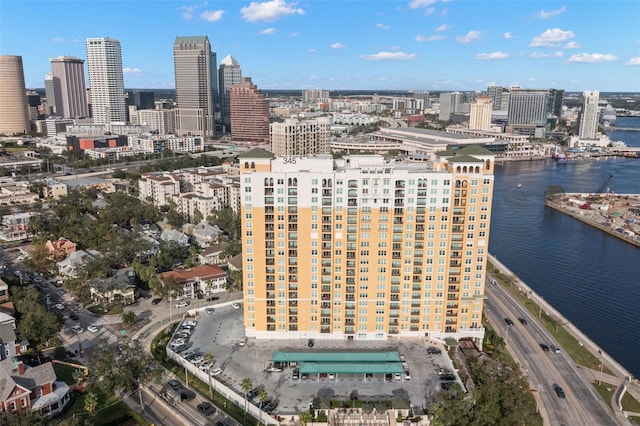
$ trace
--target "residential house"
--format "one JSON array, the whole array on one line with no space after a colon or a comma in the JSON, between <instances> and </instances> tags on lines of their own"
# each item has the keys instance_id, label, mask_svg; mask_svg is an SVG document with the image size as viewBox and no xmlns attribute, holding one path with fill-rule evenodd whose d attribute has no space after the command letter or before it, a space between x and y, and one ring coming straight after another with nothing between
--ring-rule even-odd
<instances>
[{"instance_id":1,"label":"residential house","mask_svg":"<svg viewBox=\"0 0 640 426\"><path fill-rule=\"evenodd\" d=\"M216 225L210 225L206 223L201 223L192 227L191 233L197 243L202 247L208 247L217 241L224 232Z\"/></svg>"},{"instance_id":2,"label":"residential house","mask_svg":"<svg viewBox=\"0 0 640 426\"><path fill-rule=\"evenodd\" d=\"M98 251L92 250L79 250L72 253L65 259L56 263L59 275L63 277L73 278L77 276L82 266L93 258L103 256Z\"/></svg>"},{"instance_id":3,"label":"residential house","mask_svg":"<svg viewBox=\"0 0 640 426\"><path fill-rule=\"evenodd\" d=\"M242 271L242 254L239 254L235 256L228 260L227 264L229 271Z\"/></svg>"},{"instance_id":4,"label":"residential house","mask_svg":"<svg viewBox=\"0 0 640 426\"><path fill-rule=\"evenodd\" d=\"M0 361L21 354L21 347L17 340L15 331L16 329L15 319L13 316L0 312Z\"/></svg>"},{"instance_id":5,"label":"residential house","mask_svg":"<svg viewBox=\"0 0 640 426\"><path fill-rule=\"evenodd\" d=\"M0 303L3 303L9 300L9 295L8 284L1 279L0 280Z\"/></svg>"},{"instance_id":6,"label":"residential house","mask_svg":"<svg viewBox=\"0 0 640 426\"><path fill-rule=\"evenodd\" d=\"M224 257L223 250L228 244L224 243L222 244L214 244L206 248L198 255L199 263L202 265L219 265L223 263L225 259Z\"/></svg>"},{"instance_id":7,"label":"residential house","mask_svg":"<svg viewBox=\"0 0 640 426\"><path fill-rule=\"evenodd\" d=\"M68 193L66 184L62 182L52 179L48 178L43 180L44 185L42 189L43 194L43 198L49 198L58 199L67 195Z\"/></svg>"},{"instance_id":8,"label":"residential house","mask_svg":"<svg viewBox=\"0 0 640 426\"><path fill-rule=\"evenodd\" d=\"M65 238L60 238L54 241L50 240L46 242L45 246L48 251L49 255L49 259L58 262L64 259L72 253L76 252L77 244Z\"/></svg>"},{"instance_id":9,"label":"residential house","mask_svg":"<svg viewBox=\"0 0 640 426\"><path fill-rule=\"evenodd\" d=\"M182 246L186 247L189 246L189 236L177 230L173 229L164 229L161 234L160 239L167 242L172 241L177 243Z\"/></svg>"},{"instance_id":10,"label":"residential house","mask_svg":"<svg viewBox=\"0 0 640 426\"><path fill-rule=\"evenodd\" d=\"M2 228L0 231L0 239L11 242L12 241L18 241L27 239L29 232L29 222L34 213L28 212L23 213L19 213L2 216Z\"/></svg>"},{"instance_id":11,"label":"residential house","mask_svg":"<svg viewBox=\"0 0 640 426\"><path fill-rule=\"evenodd\" d=\"M181 284L181 288L172 299L195 298L200 294L205 297L215 293L224 292L227 284L227 273L221 267L214 265L203 265L182 270L174 270L162 273L158 276L161 281L172 276Z\"/></svg>"},{"instance_id":12,"label":"residential house","mask_svg":"<svg viewBox=\"0 0 640 426\"><path fill-rule=\"evenodd\" d=\"M4 205L21 204L29 204L37 201L39 198L38 194L30 191L28 182L24 181L14 182L0 185L0 204Z\"/></svg>"},{"instance_id":13,"label":"residential house","mask_svg":"<svg viewBox=\"0 0 640 426\"><path fill-rule=\"evenodd\" d=\"M135 303L135 288L136 274L132 267L119 270L112 277L102 278L97 278L90 280L87 284L89 287L92 299L98 303L104 304L117 303L121 303L127 305Z\"/></svg>"},{"instance_id":14,"label":"residential house","mask_svg":"<svg viewBox=\"0 0 640 426\"><path fill-rule=\"evenodd\" d=\"M13 412L21 408L38 411L45 416L53 415L61 412L70 401L70 388L66 383L57 380L56 374L51 362L33 367L26 367L16 356L0 361L0 413Z\"/></svg>"}]
</instances>

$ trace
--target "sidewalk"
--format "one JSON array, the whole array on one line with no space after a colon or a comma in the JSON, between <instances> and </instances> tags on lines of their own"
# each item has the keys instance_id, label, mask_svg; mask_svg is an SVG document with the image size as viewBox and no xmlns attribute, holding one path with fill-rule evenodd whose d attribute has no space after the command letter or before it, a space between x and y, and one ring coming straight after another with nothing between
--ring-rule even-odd
<instances>
[{"instance_id":1,"label":"sidewalk","mask_svg":"<svg viewBox=\"0 0 640 426\"><path fill-rule=\"evenodd\" d=\"M621 392L627 392L640 402L640 381L632 376L626 369L608 354L594 343L589 337L584 334L572 323L567 319L551 305L536 293L525 283L511 271L494 256L489 253L489 262L506 277L512 278L515 285L535 303L547 312L562 320L562 327L570 334L597 358L601 359L604 365L611 371L615 373L615 376L601 373L600 371L591 369L577 365L578 369L584 377L592 383L596 383L600 380L618 388L612 398L611 405L616 416L625 416L625 414L636 415L624 412L618 404L617 397Z\"/></svg>"}]
</instances>

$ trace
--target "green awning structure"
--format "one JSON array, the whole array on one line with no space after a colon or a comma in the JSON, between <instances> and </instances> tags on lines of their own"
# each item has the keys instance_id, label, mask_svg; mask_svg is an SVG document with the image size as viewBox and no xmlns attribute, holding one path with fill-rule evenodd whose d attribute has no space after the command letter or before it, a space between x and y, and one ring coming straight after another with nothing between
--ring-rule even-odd
<instances>
[{"instance_id":1,"label":"green awning structure","mask_svg":"<svg viewBox=\"0 0 640 426\"><path fill-rule=\"evenodd\" d=\"M299 364L300 374L319 374L323 373L344 374L388 374L403 373L404 370L401 362L377 363L355 363L331 362L327 363L317 362L302 362Z\"/></svg>"}]
</instances>

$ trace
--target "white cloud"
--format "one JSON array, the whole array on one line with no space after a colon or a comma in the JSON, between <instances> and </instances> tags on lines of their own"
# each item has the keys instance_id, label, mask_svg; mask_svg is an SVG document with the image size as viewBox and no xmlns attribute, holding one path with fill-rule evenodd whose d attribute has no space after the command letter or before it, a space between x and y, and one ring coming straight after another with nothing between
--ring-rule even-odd
<instances>
[{"instance_id":1,"label":"white cloud","mask_svg":"<svg viewBox=\"0 0 640 426\"><path fill-rule=\"evenodd\" d=\"M224 12L224 10L216 10L214 11L205 11L201 13L200 17L205 20L209 22L213 22L221 20L223 16Z\"/></svg>"},{"instance_id":2,"label":"white cloud","mask_svg":"<svg viewBox=\"0 0 640 426\"><path fill-rule=\"evenodd\" d=\"M193 18L194 12L196 8L197 10L197 6L182 6L177 9L182 11L182 18L186 20L189 20Z\"/></svg>"},{"instance_id":3,"label":"white cloud","mask_svg":"<svg viewBox=\"0 0 640 426\"><path fill-rule=\"evenodd\" d=\"M337 43L333 43L330 47L333 49L337 49L346 48L344 47L346 46L339 42L335 42Z\"/></svg>"},{"instance_id":4,"label":"white cloud","mask_svg":"<svg viewBox=\"0 0 640 426\"><path fill-rule=\"evenodd\" d=\"M630 66L640 66L640 57L633 57L635 58L631 58L625 65Z\"/></svg>"},{"instance_id":5,"label":"white cloud","mask_svg":"<svg viewBox=\"0 0 640 426\"><path fill-rule=\"evenodd\" d=\"M448 9L443 9L440 14L441 17L447 17L448 15Z\"/></svg>"},{"instance_id":6,"label":"white cloud","mask_svg":"<svg viewBox=\"0 0 640 426\"><path fill-rule=\"evenodd\" d=\"M611 54L589 53L583 53L581 54L575 54L570 57L568 61L572 63L590 63L609 62L619 60L616 56Z\"/></svg>"},{"instance_id":7,"label":"white cloud","mask_svg":"<svg viewBox=\"0 0 640 426\"><path fill-rule=\"evenodd\" d=\"M510 55L511 54L507 53L496 51L497 52L487 53L480 53L475 56L476 59L487 60L504 59L509 57Z\"/></svg>"},{"instance_id":8,"label":"white cloud","mask_svg":"<svg viewBox=\"0 0 640 426\"><path fill-rule=\"evenodd\" d=\"M504 39L512 39L513 37L512 33L508 32L505 32L503 36Z\"/></svg>"},{"instance_id":9,"label":"white cloud","mask_svg":"<svg viewBox=\"0 0 640 426\"><path fill-rule=\"evenodd\" d=\"M267 28L261 31L260 30L260 34L265 35L271 35L278 31L277 30L276 28L270 27L271 28Z\"/></svg>"},{"instance_id":10,"label":"white cloud","mask_svg":"<svg viewBox=\"0 0 640 426\"><path fill-rule=\"evenodd\" d=\"M529 45L531 47L555 47L566 41L567 41L575 37L575 35L571 30L565 31L558 28L548 29L541 34L534 37L532 41Z\"/></svg>"},{"instance_id":11,"label":"white cloud","mask_svg":"<svg viewBox=\"0 0 640 426\"><path fill-rule=\"evenodd\" d=\"M365 60L410 60L415 58L417 54L409 54L402 52L386 52L382 51L374 54L366 55L361 55L360 57Z\"/></svg>"},{"instance_id":12,"label":"white cloud","mask_svg":"<svg viewBox=\"0 0 640 426\"><path fill-rule=\"evenodd\" d=\"M571 41L571 42L566 43L564 46L565 49L576 49L581 47L581 45L579 43Z\"/></svg>"},{"instance_id":13,"label":"white cloud","mask_svg":"<svg viewBox=\"0 0 640 426\"><path fill-rule=\"evenodd\" d=\"M532 58L546 58L557 57L561 57L563 56L563 52L561 51L558 51L551 53L534 52L529 56Z\"/></svg>"},{"instance_id":14,"label":"white cloud","mask_svg":"<svg viewBox=\"0 0 640 426\"><path fill-rule=\"evenodd\" d=\"M125 74L135 76L140 76L142 75L142 71L138 68L130 68L126 67L122 69L124 75Z\"/></svg>"},{"instance_id":15,"label":"white cloud","mask_svg":"<svg viewBox=\"0 0 640 426\"><path fill-rule=\"evenodd\" d=\"M289 37L293 38L298 36L299 34L298 32L294 32L290 34Z\"/></svg>"},{"instance_id":16,"label":"white cloud","mask_svg":"<svg viewBox=\"0 0 640 426\"><path fill-rule=\"evenodd\" d=\"M532 77L527 81L532 82L536 82L537 80L537 79Z\"/></svg>"},{"instance_id":17,"label":"white cloud","mask_svg":"<svg viewBox=\"0 0 640 426\"><path fill-rule=\"evenodd\" d=\"M377 28L385 30L389 29L390 27L391 26L387 25L381 23L377 23L376 26Z\"/></svg>"},{"instance_id":18,"label":"white cloud","mask_svg":"<svg viewBox=\"0 0 640 426\"><path fill-rule=\"evenodd\" d=\"M430 6L436 2L436 0L413 0L409 3L409 7L412 9L417 9L421 7L425 7L425 8Z\"/></svg>"},{"instance_id":19,"label":"white cloud","mask_svg":"<svg viewBox=\"0 0 640 426\"><path fill-rule=\"evenodd\" d=\"M434 35L426 36L422 35L418 35L415 37L415 41L420 42L430 42L442 40L446 38L446 36L442 35Z\"/></svg>"},{"instance_id":20,"label":"white cloud","mask_svg":"<svg viewBox=\"0 0 640 426\"><path fill-rule=\"evenodd\" d=\"M264 22L274 21L288 15L304 15L304 10L300 8L296 8L294 3L287 3L283 0L273 0L265 2L251 2L249 6L244 7L239 10L244 20L250 22L255 22L266 21Z\"/></svg>"},{"instance_id":21,"label":"white cloud","mask_svg":"<svg viewBox=\"0 0 640 426\"><path fill-rule=\"evenodd\" d=\"M316 49L312 48L311 48L307 51L312 54L316 53Z\"/></svg>"},{"instance_id":22,"label":"white cloud","mask_svg":"<svg viewBox=\"0 0 640 426\"><path fill-rule=\"evenodd\" d=\"M453 26L448 24L443 24L436 28L435 31L440 32L446 31L452 28L453 28Z\"/></svg>"},{"instance_id":23,"label":"white cloud","mask_svg":"<svg viewBox=\"0 0 640 426\"><path fill-rule=\"evenodd\" d=\"M540 10L535 16L542 19L546 19L557 16L565 12L566 10L566 6L562 6L562 7L556 10L549 11L545 11L544 9Z\"/></svg>"},{"instance_id":24,"label":"white cloud","mask_svg":"<svg viewBox=\"0 0 640 426\"><path fill-rule=\"evenodd\" d=\"M56 37L52 39L52 42L59 43L77 43L79 40L76 38L68 40L61 37Z\"/></svg>"},{"instance_id":25,"label":"white cloud","mask_svg":"<svg viewBox=\"0 0 640 426\"><path fill-rule=\"evenodd\" d=\"M435 8L431 7L427 8L426 7L424 14L427 15L431 15L435 12Z\"/></svg>"},{"instance_id":26,"label":"white cloud","mask_svg":"<svg viewBox=\"0 0 640 426\"><path fill-rule=\"evenodd\" d=\"M480 41L481 41L484 34L484 31L471 30L466 35L461 37L457 37L456 39L459 43L466 44L471 42Z\"/></svg>"}]
</instances>

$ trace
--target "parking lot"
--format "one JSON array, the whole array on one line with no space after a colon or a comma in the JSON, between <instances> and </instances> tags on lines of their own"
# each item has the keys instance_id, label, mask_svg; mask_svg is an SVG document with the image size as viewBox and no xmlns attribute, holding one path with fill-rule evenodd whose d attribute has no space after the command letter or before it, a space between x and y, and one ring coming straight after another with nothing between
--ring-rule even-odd
<instances>
[{"instance_id":1,"label":"parking lot","mask_svg":"<svg viewBox=\"0 0 640 426\"><path fill-rule=\"evenodd\" d=\"M366 341L327 340L315 339L313 348L308 348L308 340L262 340L250 339L242 346L244 334L242 310L227 306L214 306L213 312L207 313L204 306L196 318L197 324L188 340L188 350L214 354L214 366L223 371L215 378L242 395L240 384L243 379L250 378L254 386L265 389L269 397L278 400L277 414L291 414L307 409L315 397L331 399L349 400L355 390L360 400L386 400L400 398L407 399L415 410L428 405L436 393L442 389L438 370L453 370L452 363L444 350L439 354L427 354L427 347L435 346L442 349L441 345L422 340ZM308 351L329 352L358 351L396 351L406 360L405 369L410 372L410 378L380 375L324 375L313 374L306 377L294 378L294 367L288 367L280 371L267 372L274 351L304 352Z\"/></svg>"}]
</instances>

